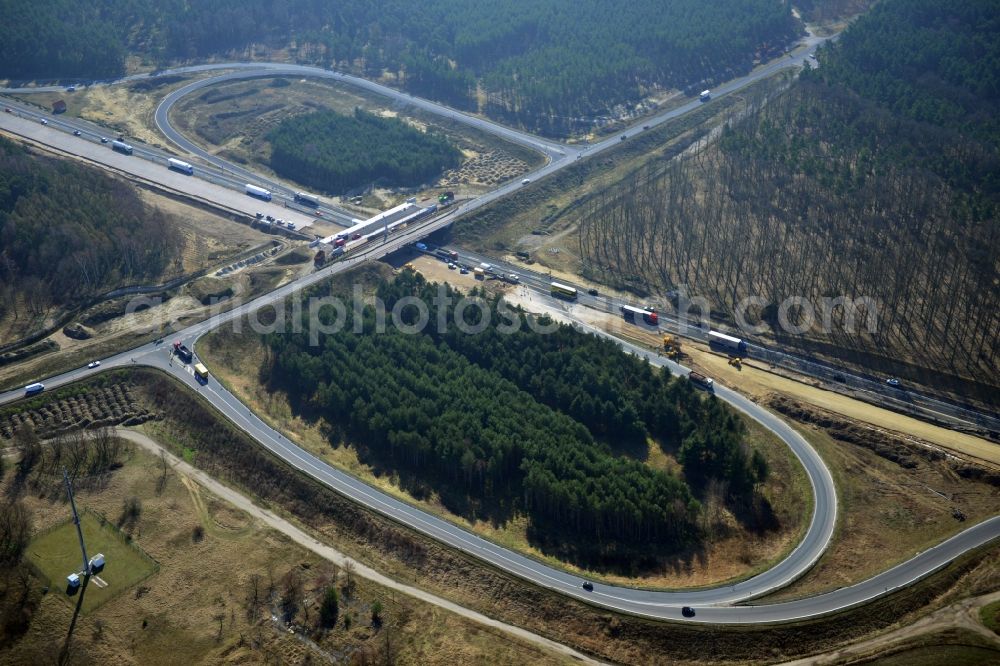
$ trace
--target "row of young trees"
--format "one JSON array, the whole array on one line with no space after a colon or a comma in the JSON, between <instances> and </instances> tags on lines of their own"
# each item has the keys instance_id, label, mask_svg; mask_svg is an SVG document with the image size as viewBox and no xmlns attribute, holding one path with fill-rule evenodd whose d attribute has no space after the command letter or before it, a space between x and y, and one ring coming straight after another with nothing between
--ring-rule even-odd
<instances>
[{"instance_id":1,"label":"row of young trees","mask_svg":"<svg viewBox=\"0 0 1000 666\"><path fill-rule=\"evenodd\" d=\"M146 205L132 185L105 175L98 170L59 160L33 155L19 145L0 138L0 317L28 318L46 311L50 306L72 304L127 283L159 278L180 253L183 239L162 213Z\"/></svg>"},{"instance_id":2,"label":"row of young trees","mask_svg":"<svg viewBox=\"0 0 1000 666\"><path fill-rule=\"evenodd\" d=\"M19 78L50 76L104 78L122 73L127 52L137 53L160 63L256 50L256 46L292 47L298 58L324 65L352 68L374 78L386 71L401 75L406 89L465 108L477 108L481 86L490 97L488 110L509 120L566 131L578 118L600 116L616 105L634 103L655 86L681 86L748 68L755 57L792 41L802 29L786 0L718 0L709 4L698 0L634 0L626 10L604 0L505 0L489 3L470 3L464 0L345 0L335 3L295 0L277 3L254 0L166 0L160 3L102 0L82 4L58 0L20 4L0 26L0 76Z\"/></svg>"},{"instance_id":3,"label":"row of young trees","mask_svg":"<svg viewBox=\"0 0 1000 666\"><path fill-rule=\"evenodd\" d=\"M680 549L698 536L698 496L710 479L724 480L736 501L747 500L768 473L762 458L745 447L742 422L713 398L705 400L684 381L673 381L609 344L562 326L549 335L524 328L514 335L497 334L500 304L488 303L492 322L480 336L458 332L451 304L444 306L445 329L408 335L393 328L373 335L374 312L365 311L362 333L355 332L352 320L339 333L319 336L319 345L309 344L310 333L280 332L266 337L270 358L262 372L273 389L286 391L302 415L328 422L333 442L352 442L375 466L410 476L437 492L453 511L502 522L519 513L527 514L534 531L563 535L596 548L656 543L668 549ZM663 445L679 450L685 461L685 480L657 471L626 454L645 434L664 437ZM415 274L406 273L378 290L389 310L401 297L417 296L431 309L431 321L438 321L434 287ZM593 414L584 414L585 404L601 405Z\"/></svg>"},{"instance_id":4,"label":"row of young trees","mask_svg":"<svg viewBox=\"0 0 1000 666\"><path fill-rule=\"evenodd\" d=\"M351 117L331 111L324 111L286 119L266 136L272 148L270 164L277 173L323 192L341 192L375 181L395 186L413 186L428 182L459 163L462 154L441 135L423 132L396 118L383 118L357 108Z\"/></svg>"},{"instance_id":5,"label":"row of young trees","mask_svg":"<svg viewBox=\"0 0 1000 666\"><path fill-rule=\"evenodd\" d=\"M771 325L778 334L777 308L788 297L805 297L815 306L815 325L804 335L784 335L782 343L810 349L831 343L864 363L873 355L917 360L922 366L995 384L999 350L993 342L1000 331L1000 224L1000 149L996 127L1000 97L989 78L974 84L980 67L970 59L980 44L991 54L1000 42L1000 23L978 3L957 7L914 0L888 0L846 32L833 51L820 54L821 66L778 97L749 99L717 144L689 158L647 168L588 201L580 217L580 247L586 271L613 281L637 283L664 294L681 286L710 300L717 313L734 320L734 306L751 294L764 300L749 309L749 322ZM823 298L869 298L873 308L832 310L832 330L823 331ZM806 324L801 308L789 309L792 325ZM918 41L905 27L915 20ZM916 67L925 73L910 77Z\"/></svg>"}]
</instances>

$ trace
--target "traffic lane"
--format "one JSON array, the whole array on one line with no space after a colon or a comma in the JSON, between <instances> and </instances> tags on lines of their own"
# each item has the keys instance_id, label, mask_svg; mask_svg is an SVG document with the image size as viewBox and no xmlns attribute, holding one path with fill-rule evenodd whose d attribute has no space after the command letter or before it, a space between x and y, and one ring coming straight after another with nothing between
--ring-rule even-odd
<instances>
[{"instance_id":1,"label":"traffic lane","mask_svg":"<svg viewBox=\"0 0 1000 666\"><path fill-rule=\"evenodd\" d=\"M258 439L269 443L275 454L288 459L293 466L317 478L339 492L358 498L367 506L393 517L453 546L493 561L497 566L573 596L623 611L652 617L676 619L681 605L728 603L732 595L720 590L667 593L607 587L597 583L592 594L581 589L579 577L557 571L553 576L551 570L530 559L514 555L491 543L393 498L383 496L355 478L329 467L326 463L303 451L258 419L249 409L231 395L211 391L217 403L227 403L229 413L238 415L234 422ZM836 611L887 593L904 586L945 565L957 554L1000 536L1000 517L975 527L901 565L861 584L813 598L780 604L732 608L704 608L693 621L735 623L787 621ZM728 589L739 593L748 585L738 584Z\"/></svg>"},{"instance_id":2,"label":"traffic lane","mask_svg":"<svg viewBox=\"0 0 1000 666\"><path fill-rule=\"evenodd\" d=\"M294 222L296 229L307 229L312 223L314 218L276 204L252 198L241 192L167 168L166 159L151 161L135 155L129 156L112 150L109 144L103 144L65 132L13 114L0 113L0 129L81 157L96 163L232 209L253 217L257 211ZM137 145L135 151L147 153L144 147Z\"/></svg>"},{"instance_id":3,"label":"traffic lane","mask_svg":"<svg viewBox=\"0 0 1000 666\"><path fill-rule=\"evenodd\" d=\"M980 425L991 427L1000 422L987 415L971 411L957 405L950 405L908 389L889 389L881 380L854 374L846 370L825 365L753 343L749 343L748 357L769 363L775 362L773 357L780 357L796 365L802 374L833 380L833 376L842 376L846 380L842 384L851 385L857 390L865 393L874 404L888 404L907 412L918 410L925 415L942 417L970 426ZM552 279L551 275L545 275L528 268L507 263L465 250L459 250L460 258L473 265L483 261L490 263L504 272L513 272L519 274L521 283L547 292ZM707 340L707 331L696 322L681 319L675 314L660 312L660 328L670 332L669 324L685 327L682 333L678 327L672 331L702 342ZM609 313L618 313L622 305L635 303L613 297L591 296L579 285L563 280L579 290L577 303Z\"/></svg>"},{"instance_id":4,"label":"traffic lane","mask_svg":"<svg viewBox=\"0 0 1000 666\"><path fill-rule=\"evenodd\" d=\"M566 591L574 595L586 599L586 595L582 594L576 587L574 583L580 580L575 577L570 577L570 579L562 581L563 585L567 586ZM642 610L641 608L633 606L623 606L623 602L616 602L618 607L624 610L629 610L630 612ZM235 408L243 413L243 415L251 419L255 419L252 414L244 405L242 408ZM661 610L656 613L660 616L671 616L674 614L673 609L665 611ZM685 599L691 596L687 593L678 593ZM475 552L477 544L472 544L473 552ZM290 453L298 453L293 448ZM488 549L491 544L486 544ZM483 546L478 546L481 550ZM640 604L640 606L645 606L645 604ZM706 617L702 613L702 618ZM548 582L549 586L553 583ZM465 547L469 547L466 543ZM499 555L503 555L502 551Z\"/></svg>"},{"instance_id":5,"label":"traffic lane","mask_svg":"<svg viewBox=\"0 0 1000 666\"><path fill-rule=\"evenodd\" d=\"M220 82L283 75L305 76L341 82L373 92L379 95L423 110L447 119L452 120L533 149L539 150L554 159L575 151L570 147L533 136L497 123L463 113L440 104L421 99L363 79L315 67L274 63L239 63L241 71L233 72L195 82L171 92L157 110L158 125L161 119L166 120L170 106L185 95L209 85ZM175 132L170 138L175 141L181 136ZM220 63L219 69L232 67Z\"/></svg>"},{"instance_id":6,"label":"traffic lane","mask_svg":"<svg viewBox=\"0 0 1000 666\"><path fill-rule=\"evenodd\" d=\"M169 119L169 114L174 104L184 97L204 87L233 79L234 77L224 75L191 83L169 93L156 108L154 115L154 121L162 133L172 142L190 154L195 155L219 169L239 176L247 183L259 185L271 190L274 195L293 202L295 189L285 184L262 176L216 156L187 138L181 133L174 129ZM325 204L319 208L327 219L349 227L353 222L352 214L331 204Z\"/></svg>"}]
</instances>

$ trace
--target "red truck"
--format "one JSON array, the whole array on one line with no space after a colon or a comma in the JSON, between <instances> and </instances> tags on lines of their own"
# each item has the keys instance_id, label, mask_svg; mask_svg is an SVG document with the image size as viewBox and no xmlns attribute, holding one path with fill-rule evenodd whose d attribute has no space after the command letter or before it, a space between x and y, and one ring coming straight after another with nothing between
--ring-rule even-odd
<instances>
[{"instance_id":1,"label":"red truck","mask_svg":"<svg viewBox=\"0 0 1000 666\"><path fill-rule=\"evenodd\" d=\"M185 363L189 363L193 360L193 355L192 351L179 341L175 341L173 344L174 353Z\"/></svg>"}]
</instances>

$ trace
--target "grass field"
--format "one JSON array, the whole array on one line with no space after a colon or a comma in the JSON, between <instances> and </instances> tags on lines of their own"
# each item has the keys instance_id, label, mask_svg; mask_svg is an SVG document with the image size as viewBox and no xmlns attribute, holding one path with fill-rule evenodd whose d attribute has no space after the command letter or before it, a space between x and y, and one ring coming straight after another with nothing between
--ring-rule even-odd
<instances>
[{"instance_id":1,"label":"grass field","mask_svg":"<svg viewBox=\"0 0 1000 666\"><path fill-rule=\"evenodd\" d=\"M352 578L343 570L212 493L138 446L130 457L100 484L82 484L76 493L78 507L89 509L82 518L89 555L104 552L108 562L101 576L110 586L101 590L92 579L84 597L84 610L74 628L71 663L156 665L224 663L283 664L323 663L470 664L563 664L566 658L438 607L356 576ZM78 541L63 494L34 490L21 497L39 531L26 552L33 574L24 578L35 604L19 604L21 571L7 570L0 585L0 639L0 664L55 664L79 597L65 596L65 575L81 568ZM140 552L126 545L111 525L101 526L100 515L117 518L125 500L135 497L141 500L141 512L131 530ZM316 632L319 600L327 586L352 589L340 599L340 620L333 629ZM3 611L11 608L27 616L28 627L15 633ZM13 472L0 473L0 500L10 496ZM383 606L383 623L379 628L371 623L371 606L377 599ZM249 603L252 579L258 582L259 605ZM294 634L280 617L284 611L294 616ZM9 440L0 439L0 447L9 446Z\"/></svg>"},{"instance_id":2,"label":"grass field","mask_svg":"<svg viewBox=\"0 0 1000 666\"><path fill-rule=\"evenodd\" d=\"M981 620L985 626L1000 636L1000 601L996 601L987 605L980 609L980 616Z\"/></svg>"},{"instance_id":3,"label":"grass field","mask_svg":"<svg viewBox=\"0 0 1000 666\"><path fill-rule=\"evenodd\" d=\"M986 664L1000 662L1000 650L991 649L986 647L962 645L939 645L910 649L862 663L872 666L937 666L945 664L949 666L978 666Z\"/></svg>"},{"instance_id":4,"label":"grass field","mask_svg":"<svg viewBox=\"0 0 1000 666\"><path fill-rule=\"evenodd\" d=\"M126 543L125 536L113 525L92 512L84 512L81 516L81 525L89 558L102 552L106 560L106 568L98 576L91 579L86 591L82 610L89 613L158 570L158 565L136 546ZM82 570L82 559L75 525L71 521L59 525L41 534L32 541L27 550L27 557L50 581L52 593L64 596L67 575ZM65 598L76 604L75 596Z\"/></svg>"}]
</instances>

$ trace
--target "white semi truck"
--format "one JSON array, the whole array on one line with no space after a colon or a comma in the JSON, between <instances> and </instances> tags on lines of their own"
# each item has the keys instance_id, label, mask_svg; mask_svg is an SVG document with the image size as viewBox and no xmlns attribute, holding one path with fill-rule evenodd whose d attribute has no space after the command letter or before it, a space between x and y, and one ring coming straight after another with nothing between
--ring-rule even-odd
<instances>
[{"instance_id":1,"label":"white semi truck","mask_svg":"<svg viewBox=\"0 0 1000 666\"><path fill-rule=\"evenodd\" d=\"M716 345L734 353L744 356L747 352L747 346L746 342L739 338L722 333L718 331L710 331L708 335L708 340L710 345Z\"/></svg>"},{"instance_id":2,"label":"white semi truck","mask_svg":"<svg viewBox=\"0 0 1000 666\"><path fill-rule=\"evenodd\" d=\"M123 141L119 140L114 140L111 144L112 149L118 152L122 153L126 155L133 155L133 146Z\"/></svg>"},{"instance_id":3,"label":"white semi truck","mask_svg":"<svg viewBox=\"0 0 1000 666\"><path fill-rule=\"evenodd\" d=\"M193 175L193 167L191 164L175 158L168 158L168 168L174 170L184 173L188 175Z\"/></svg>"},{"instance_id":4,"label":"white semi truck","mask_svg":"<svg viewBox=\"0 0 1000 666\"><path fill-rule=\"evenodd\" d=\"M267 201L272 201L272 194L269 190L250 184L245 184L245 191L247 195Z\"/></svg>"}]
</instances>

